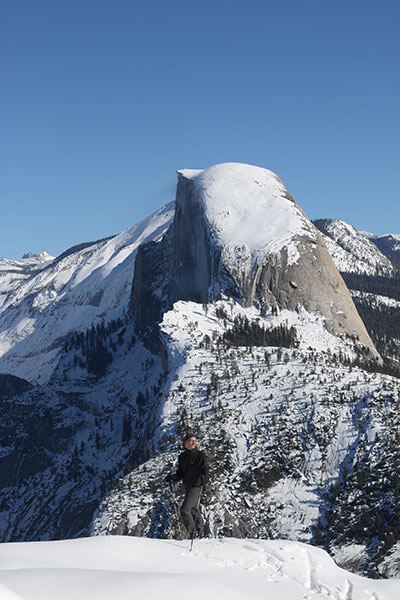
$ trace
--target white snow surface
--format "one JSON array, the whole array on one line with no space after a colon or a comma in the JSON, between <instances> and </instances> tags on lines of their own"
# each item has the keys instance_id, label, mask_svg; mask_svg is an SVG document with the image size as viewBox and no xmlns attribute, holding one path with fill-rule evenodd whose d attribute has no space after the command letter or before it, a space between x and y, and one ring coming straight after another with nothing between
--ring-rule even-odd
<instances>
[{"instance_id":1,"label":"white snow surface","mask_svg":"<svg viewBox=\"0 0 400 600\"><path fill-rule=\"evenodd\" d=\"M0 600L137 600L159 598L166 600L202 600L206 598L224 600L352 600L397 600L400 594L400 580L370 580L350 573L336 566L324 551L301 543L278 540L241 540L232 538L195 540L192 552L187 540L159 540L144 538L110 536L49 542L9 543L0 545Z\"/></svg>"},{"instance_id":2,"label":"white snow surface","mask_svg":"<svg viewBox=\"0 0 400 600\"><path fill-rule=\"evenodd\" d=\"M260 167L239 163L223 163L202 171L194 170L184 170L178 171L186 178L192 180L203 204L207 218L227 254L235 255L240 247L244 254L249 253L254 261L258 261L270 253L278 253L285 247L287 248L289 265L295 263L300 257L293 237L303 235L314 235L312 228L301 210L289 195L279 177L271 171Z\"/></svg>"}]
</instances>

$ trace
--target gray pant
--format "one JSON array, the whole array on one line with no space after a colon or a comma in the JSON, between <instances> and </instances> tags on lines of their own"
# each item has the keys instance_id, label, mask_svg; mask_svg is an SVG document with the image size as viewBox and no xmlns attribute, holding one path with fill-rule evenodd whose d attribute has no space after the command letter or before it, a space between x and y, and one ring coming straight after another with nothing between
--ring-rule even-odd
<instances>
[{"instance_id":1,"label":"gray pant","mask_svg":"<svg viewBox=\"0 0 400 600\"><path fill-rule=\"evenodd\" d=\"M183 523L188 532L190 539L196 536L203 537L204 535L204 525L199 506L200 502L200 487L192 487L186 491L186 494L180 510Z\"/></svg>"}]
</instances>

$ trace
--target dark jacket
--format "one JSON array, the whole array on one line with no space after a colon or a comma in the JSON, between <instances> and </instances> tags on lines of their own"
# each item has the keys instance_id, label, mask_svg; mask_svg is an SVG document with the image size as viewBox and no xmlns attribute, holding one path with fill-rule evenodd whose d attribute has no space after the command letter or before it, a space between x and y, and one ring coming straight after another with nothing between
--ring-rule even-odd
<instances>
[{"instance_id":1,"label":"dark jacket","mask_svg":"<svg viewBox=\"0 0 400 600\"><path fill-rule=\"evenodd\" d=\"M186 490L191 489L189 488L203 486L207 477L208 470L206 457L203 451L194 448L192 451L187 449L178 456L178 469L176 473L176 480L178 481L182 480Z\"/></svg>"}]
</instances>

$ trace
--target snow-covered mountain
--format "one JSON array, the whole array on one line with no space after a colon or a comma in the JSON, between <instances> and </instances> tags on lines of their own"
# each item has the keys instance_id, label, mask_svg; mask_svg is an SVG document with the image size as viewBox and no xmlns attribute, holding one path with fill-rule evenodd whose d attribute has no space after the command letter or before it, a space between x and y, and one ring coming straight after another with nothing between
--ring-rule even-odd
<instances>
[{"instance_id":1,"label":"snow-covered mountain","mask_svg":"<svg viewBox=\"0 0 400 600\"><path fill-rule=\"evenodd\" d=\"M317 538L340 562L345 555L346 565L370 574L383 562L387 551L385 544L377 547L378 528L363 528L357 524L365 518L365 492L354 488L353 514L347 515L346 524L353 523L358 535L347 539L340 520L334 529L327 526L348 491L350 476L361 462L369 472L371 487L367 493L379 493L381 472L376 470L386 453L385 475L390 488L394 465L400 457L396 441L399 383L396 379L343 364L343 345L321 326L321 318L283 310L279 317L262 316L253 308L242 308L232 301L222 300L203 308L197 303L179 302L165 316L160 329L168 341L170 373L165 403L160 414L157 445L161 453L128 474L103 501L93 523L92 532L98 534L112 533L160 537L181 535L175 503L181 499L181 490L170 491L164 482L164 475L173 468L179 450L179 435L187 428L196 429L210 458L211 475L204 502L205 517L212 535L285 538L315 543ZM391 522L392 496L375 498L374 508L382 523ZM278 346L280 324L287 330L295 327L298 337L295 348ZM271 331L271 342L262 341L262 331ZM344 536L340 542L333 537L334 530Z\"/></svg>"},{"instance_id":2,"label":"snow-covered mountain","mask_svg":"<svg viewBox=\"0 0 400 600\"><path fill-rule=\"evenodd\" d=\"M139 332L146 333L153 322L157 323L165 310L178 300L194 300L198 302L208 302L223 293L236 299L246 306L256 305L264 314L272 310L305 308L308 312L320 314L327 329L336 336L347 336L357 340L378 361L379 356L355 308L349 292L316 229L296 204L277 176L267 169L228 162L203 171L179 171L174 221L168 233L159 244L144 244L137 258L132 296L133 316ZM170 274L168 279L162 276L166 271ZM155 308L154 312L147 310L149 305Z\"/></svg>"},{"instance_id":3,"label":"snow-covered mountain","mask_svg":"<svg viewBox=\"0 0 400 600\"><path fill-rule=\"evenodd\" d=\"M370 237L371 241L387 256L400 268L400 234L390 234L378 236L371 234Z\"/></svg>"},{"instance_id":4,"label":"snow-covered mountain","mask_svg":"<svg viewBox=\"0 0 400 600\"><path fill-rule=\"evenodd\" d=\"M379 249L366 235L358 231L351 225L340 220L328 219L314 220L314 223L324 236L324 240L331 255L338 269L343 273L357 273L361 275L366 275L391 277L397 270L392 261L383 253Z\"/></svg>"},{"instance_id":5,"label":"snow-covered mountain","mask_svg":"<svg viewBox=\"0 0 400 600\"><path fill-rule=\"evenodd\" d=\"M195 428L210 458L211 476L203 502L210 534L257 538L287 538L322 545L343 565L374 576L398 574L400 528L392 507L399 505L397 477L400 447L397 442L399 379L381 374L381 360L339 272L328 251L324 238L299 208L276 175L258 167L231 163L200 171L179 170L176 201L120 235L70 249L53 260L1 261L0 308L0 400L3 418L0 424L0 534L2 541L64 538L92 534L115 533L182 538L176 514L179 492L166 489L164 476L174 465L184 429ZM389 265L378 277L394 282Z\"/></svg>"},{"instance_id":6,"label":"snow-covered mountain","mask_svg":"<svg viewBox=\"0 0 400 600\"><path fill-rule=\"evenodd\" d=\"M154 425L150 422L140 435L136 430L136 396L143 386L146 369L140 365L154 363L154 358L135 339L132 325L127 317L135 254L141 242L160 238L170 223L174 207L171 203L139 224L111 238L71 248L55 259L42 260L32 257L17 262L1 261L0 353L0 399L3 417L0 426L0 484L1 488L0 521L1 539L32 539L76 535L86 530L92 512L105 489L127 463L141 456ZM163 369L155 364L147 381L156 381ZM100 377L112 360L114 369L105 377Z\"/></svg>"},{"instance_id":7,"label":"snow-covered mountain","mask_svg":"<svg viewBox=\"0 0 400 600\"><path fill-rule=\"evenodd\" d=\"M132 282L133 267L135 254L141 243L161 237L170 223L174 210L173 204L169 204L139 224L111 238L79 245L68 250L55 259L31 257L20 261L0 260L0 346L1 370L26 379L33 383L45 383L49 381L63 353L64 344L73 333L86 330L122 317L127 310Z\"/></svg>"}]
</instances>

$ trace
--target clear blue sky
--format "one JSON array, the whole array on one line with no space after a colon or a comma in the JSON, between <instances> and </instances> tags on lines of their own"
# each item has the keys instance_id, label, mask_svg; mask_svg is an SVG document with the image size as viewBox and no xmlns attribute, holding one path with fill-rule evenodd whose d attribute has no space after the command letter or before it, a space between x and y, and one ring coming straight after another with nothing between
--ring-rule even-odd
<instances>
[{"instance_id":1,"label":"clear blue sky","mask_svg":"<svg viewBox=\"0 0 400 600\"><path fill-rule=\"evenodd\" d=\"M220 162L237 161L259 165L275 171L310 218L342 218L357 227L379 233L400 232L400 2L396 0L201 0L109 0L4 1L0 8L0 184L1 218L0 257L18 258L28 251L36 253L45 249L56 255L72 245L120 232L174 198L177 168L204 168Z\"/></svg>"}]
</instances>

